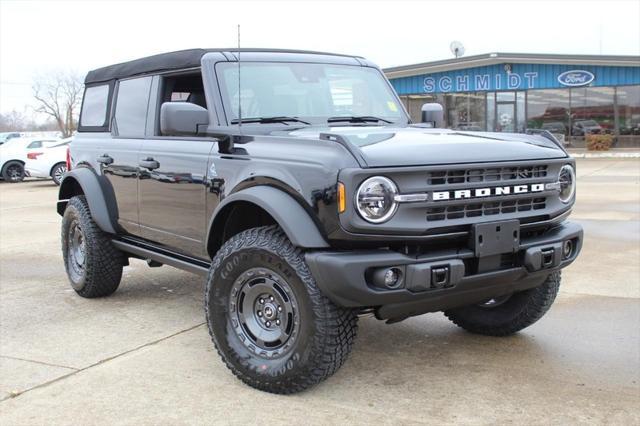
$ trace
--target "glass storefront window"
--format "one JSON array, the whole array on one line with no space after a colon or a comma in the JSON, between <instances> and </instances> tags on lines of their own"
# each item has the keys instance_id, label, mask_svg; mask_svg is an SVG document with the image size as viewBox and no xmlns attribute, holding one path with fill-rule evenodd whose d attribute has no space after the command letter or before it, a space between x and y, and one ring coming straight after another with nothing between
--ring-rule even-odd
<instances>
[{"instance_id":1,"label":"glass storefront window","mask_svg":"<svg viewBox=\"0 0 640 426\"><path fill-rule=\"evenodd\" d=\"M442 104L443 102L441 95L406 95L400 97L413 123L420 123L421 121L422 115L421 111L422 107L425 103L434 103L434 102Z\"/></svg>"},{"instance_id":2,"label":"glass storefront window","mask_svg":"<svg viewBox=\"0 0 640 426\"><path fill-rule=\"evenodd\" d=\"M550 90L530 90L527 94L527 128L548 130L552 133L557 134L568 135L569 124L570 104L569 100L570 96L569 90L565 89L554 89Z\"/></svg>"},{"instance_id":3,"label":"glass storefront window","mask_svg":"<svg viewBox=\"0 0 640 426\"><path fill-rule=\"evenodd\" d=\"M637 139L640 135L640 86L621 86L616 88L616 96L618 116L619 135L625 139Z\"/></svg>"},{"instance_id":4,"label":"glass storefront window","mask_svg":"<svg viewBox=\"0 0 640 426\"><path fill-rule=\"evenodd\" d=\"M573 137L583 137L589 134L595 134L606 133L611 134L615 133L614 94L614 89L611 87L588 87L586 88L577 88L571 89L571 126L570 130Z\"/></svg>"},{"instance_id":5,"label":"glass storefront window","mask_svg":"<svg viewBox=\"0 0 640 426\"><path fill-rule=\"evenodd\" d=\"M524 133L526 129L526 103L525 101L526 97L525 92L520 91L516 93L516 112L517 116L516 124L517 128L515 132Z\"/></svg>"},{"instance_id":6,"label":"glass storefront window","mask_svg":"<svg viewBox=\"0 0 640 426\"><path fill-rule=\"evenodd\" d=\"M486 126L487 131L494 131L495 127L495 112L496 114L495 107L496 107L495 100L495 92L488 92L486 98L487 124L487 128Z\"/></svg>"},{"instance_id":7,"label":"glass storefront window","mask_svg":"<svg viewBox=\"0 0 640 426\"><path fill-rule=\"evenodd\" d=\"M513 132L525 132L527 128L547 130L582 146L585 135L601 133L615 135L616 146L637 146L640 142L640 85L611 87L588 87L518 91L459 93L428 95L406 95L401 98L414 122L421 122L421 107L425 102L436 102L443 105L446 127L461 130L479 130Z\"/></svg>"},{"instance_id":8,"label":"glass storefront window","mask_svg":"<svg viewBox=\"0 0 640 426\"><path fill-rule=\"evenodd\" d=\"M481 92L477 93L465 93L445 95L446 115L445 120L448 127L453 129L471 131L481 131L485 129L485 94Z\"/></svg>"}]
</instances>

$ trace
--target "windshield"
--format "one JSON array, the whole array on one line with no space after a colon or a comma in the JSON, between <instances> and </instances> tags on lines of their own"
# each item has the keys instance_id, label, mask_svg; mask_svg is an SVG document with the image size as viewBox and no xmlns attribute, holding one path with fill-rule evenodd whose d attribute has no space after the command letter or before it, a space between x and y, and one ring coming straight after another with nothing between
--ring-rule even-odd
<instances>
[{"instance_id":1,"label":"windshield","mask_svg":"<svg viewBox=\"0 0 640 426\"><path fill-rule=\"evenodd\" d=\"M403 122L407 119L393 92L379 71L373 68L355 66L307 63L287 63L241 62L241 104L243 121L254 118L285 117L295 117L310 123L326 125L329 118L335 119L341 117L365 117L381 119L380 124ZM238 63L219 63L216 67L226 114L230 122L238 119Z\"/></svg>"},{"instance_id":2,"label":"windshield","mask_svg":"<svg viewBox=\"0 0 640 426\"><path fill-rule=\"evenodd\" d=\"M593 120L585 120L578 122L583 126L598 126L598 123Z\"/></svg>"}]
</instances>

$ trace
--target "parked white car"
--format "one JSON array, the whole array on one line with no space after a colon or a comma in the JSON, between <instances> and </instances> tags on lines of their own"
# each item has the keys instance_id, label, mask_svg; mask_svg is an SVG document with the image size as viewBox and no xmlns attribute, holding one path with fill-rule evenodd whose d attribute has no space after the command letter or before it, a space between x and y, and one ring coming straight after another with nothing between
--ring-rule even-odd
<instances>
[{"instance_id":1,"label":"parked white car","mask_svg":"<svg viewBox=\"0 0 640 426\"><path fill-rule=\"evenodd\" d=\"M60 139L48 138L14 138L0 145L0 175L6 182L19 182L23 180L25 176L25 171L24 166L27 159L27 154L59 143Z\"/></svg>"},{"instance_id":2,"label":"parked white car","mask_svg":"<svg viewBox=\"0 0 640 426\"><path fill-rule=\"evenodd\" d=\"M19 132L2 132L4 133L0 133L0 145L14 138L24 137L24 134Z\"/></svg>"},{"instance_id":3,"label":"parked white car","mask_svg":"<svg viewBox=\"0 0 640 426\"><path fill-rule=\"evenodd\" d=\"M39 150L35 150L27 153L27 159L25 165L26 174L32 177L40 177L47 178L51 177L56 185L60 185L62 179L67 170L66 159L68 146L73 138L66 138L51 146Z\"/></svg>"}]
</instances>

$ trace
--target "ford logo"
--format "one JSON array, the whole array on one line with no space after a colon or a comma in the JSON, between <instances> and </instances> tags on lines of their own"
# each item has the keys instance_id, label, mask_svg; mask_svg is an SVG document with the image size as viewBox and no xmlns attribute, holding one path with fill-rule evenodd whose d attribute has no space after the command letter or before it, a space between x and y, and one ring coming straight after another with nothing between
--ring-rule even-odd
<instances>
[{"instance_id":1,"label":"ford logo","mask_svg":"<svg viewBox=\"0 0 640 426\"><path fill-rule=\"evenodd\" d=\"M558 75L558 79L559 83L565 86L570 86L574 87L587 85L593 81L595 77L593 73L583 70L571 70L562 73Z\"/></svg>"}]
</instances>

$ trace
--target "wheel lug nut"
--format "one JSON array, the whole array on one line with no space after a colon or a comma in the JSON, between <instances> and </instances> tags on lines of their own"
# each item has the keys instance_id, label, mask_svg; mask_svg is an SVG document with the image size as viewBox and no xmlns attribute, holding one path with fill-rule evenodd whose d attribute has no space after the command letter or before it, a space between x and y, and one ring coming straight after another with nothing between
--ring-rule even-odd
<instances>
[{"instance_id":1,"label":"wheel lug nut","mask_svg":"<svg viewBox=\"0 0 640 426\"><path fill-rule=\"evenodd\" d=\"M277 312L282 312L282 307L280 306L278 306L277 310L279 311Z\"/></svg>"},{"instance_id":2,"label":"wheel lug nut","mask_svg":"<svg viewBox=\"0 0 640 426\"><path fill-rule=\"evenodd\" d=\"M274 297L273 296L269 296L269 300L272 301L274 301Z\"/></svg>"},{"instance_id":3,"label":"wheel lug nut","mask_svg":"<svg viewBox=\"0 0 640 426\"><path fill-rule=\"evenodd\" d=\"M260 298L259 301L260 304L264 304L264 302L265 302L263 298Z\"/></svg>"},{"instance_id":4,"label":"wheel lug nut","mask_svg":"<svg viewBox=\"0 0 640 426\"><path fill-rule=\"evenodd\" d=\"M258 311L257 314L259 317L262 317L263 315L262 311Z\"/></svg>"},{"instance_id":5,"label":"wheel lug nut","mask_svg":"<svg viewBox=\"0 0 640 426\"><path fill-rule=\"evenodd\" d=\"M276 320L276 325L280 325L280 320Z\"/></svg>"},{"instance_id":6,"label":"wheel lug nut","mask_svg":"<svg viewBox=\"0 0 640 426\"><path fill-rule=\"evenodd\" d=\"M267 321L266 324L267 327L270 327L271 326L271 322L269 321Z\"/></svg>"}]
</instances>

